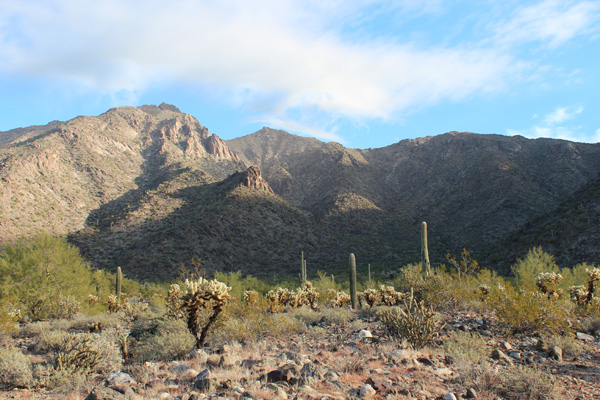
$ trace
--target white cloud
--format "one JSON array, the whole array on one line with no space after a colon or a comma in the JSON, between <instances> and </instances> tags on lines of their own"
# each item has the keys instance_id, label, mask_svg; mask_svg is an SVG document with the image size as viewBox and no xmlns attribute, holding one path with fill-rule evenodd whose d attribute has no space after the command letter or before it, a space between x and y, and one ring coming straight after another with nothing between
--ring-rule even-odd
<instances>
[{"instance_id":1,"label":"white cloud","mask_svg":"<svg viewBox=\"0 0 600 400\"><path fill-rule=\"evenodd\" d=\"M32 2L10 1L2 6L0 24L0 71L25 76L40 76L74 82L105 92L142 92L154 84L165 80L211 88L228 96L232 102L242 99L246 107L263 110L265 115L286 119L290 109L315 107L336 117L396 119L398 114L446 100L459 100L477 93L498 90L514 70L510 57L494 51L468 47L446 48L422 48L387 37L358 40L344 37L340 31L346 22L361 17L361 9L376 1L328 2L291 0L242 2L235 1L207 2L83 1L55 0L51 2ZM438 9L440 2L432 0L420 6L412 0L406 0L399 5L410 12L421 13ZM379 7L390 8L389 3L382 2Z\"/></svg>"},{"instance_id":2,"label":"white cloud","mask_svg":"<svg viewBox=\"0 0 600 400\"><path fill-rule=\"evenodd\" d=\"M559 124L568 120L575 118L575 116L583 112L583 108L584 107L580 106L570 111L568 107L561 108L557 108L554 112L546 115L544 121L547 124L552 125Z\"/></svg>"},{"instance_id":3,"label":"white cloud","mask_svg":"<svg viewBox=\"0 0 600 400\"><path fill-rule=\"evenodd\" d=\"M535 6L520 8L513 19L496 26L497 36L490 40L476 40L451 47L417 44L390 33L355 35L348 32L377 15L393 13L415 15L442 13L446 4L440 0L390 2L381 0L324 0L187 1L183 2L124 0L3 0L0 4L0 73L36 79L44 78L86 88L121 99L134 99L149 88L169 82L197 87L217 93L223 101L252 110L262 120L308 129L323 139L341 141L332 126L338 117L359 121L366 119L399 120L406 114L445 101L458 101L485 93L497 92L520 80L524 68L530 68L497 42L514 44L519 41L544 40L556 46L590 28L598 9L598 3L545 1ZM319 128L304 121L318 119Z\"/></svg>"},{"instance_id":4,"label":"white cloud","mask_svg":"<svg viewBox=\"0 0 600 400\"><path fill-rule=\"evenodd\" d=\"M547 0L534 5L522 7L517 10L516 14L512 19L495 24L496 34L496 40L506 45L510 45L538 41L546 42L552 47L559 46L579 35L594 29L594 24L599 19L600 5L597 1L584 1L578 2L559 0Z\"/></svg>"},{"instance_id":5,"label":"white cloud","mask_svg":"<svg viewBox=\"0 0 600 400\"><path fill-rule=\"evenodd\" d=\"M550 138L567 140L577 142L595 143L600 141L600 129L595 132L595 134L582 131L582 127L577 125L571 126L567 126L562 123L573 119L584 111L582 106L576 107L558 107L552 112L545 115L542 124L533 126L533 127L521 130L517 130L507 129L507 135L519 135L531 138Z\"/></svg>"}]
</instances>

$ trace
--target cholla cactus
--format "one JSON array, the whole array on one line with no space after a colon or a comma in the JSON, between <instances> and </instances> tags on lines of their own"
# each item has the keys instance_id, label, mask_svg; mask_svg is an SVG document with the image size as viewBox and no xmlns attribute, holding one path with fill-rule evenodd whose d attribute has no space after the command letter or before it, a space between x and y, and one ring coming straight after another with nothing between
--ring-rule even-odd
<instances>
[{"instance_id":1,"label":"cholla cactus","mask_svg":"<svg viewBox=\"0 0 600 400\"><path fill-rule=\"evenodd\" d=\"M120 305L118 304L118 300L116 295L109 295L107 299L108 305L108 309L109 313L114 313L120 310Z\"/></svg>"},{"instance_id":2,"label":"cholla cactus","mask_svg":"<svg viewBox=\"0 0 600 400\"><path fill-rule=\"evenodd\" d=\"M333 300L332 301L332 306L335 307L343 307L351 305L351 300L350 295L349 295L343 291L336 291L334 289L330 289L335 291L335 296Z\"/></svg>"},{"instance_id":3,"label":"cholla cactus","mask_svg":"<svg viewBox=\"0 0 600 400\"><path fill-rule=\"evenodd\" d=\"M553 273L543 272L536 277L536 285L540 290L543 293L548 295L548 298L557 298L560 296L560 292L557 287L563 278L561 274Z\"/></svg>"},{"instance_id":4,"label":"cholla cactus","mask_svg":"<svg viewBox=\"0 0 600 400\"><path fill-rule=\"evenodd\" d=\"M404 294L400 292L397 292L393 286L380 285L379 290L381 298L382 303L388 306L393 306L401 304L404 297Z\"/></svg>"},{"instance_id":5,"label":"cholla cactus","mask_svg":"<svg viewBox=\"0 0 600 400\"><path fill-rule=\"evenodd\" d=\"M569 288L570 299L578 305L581 306L585 304L587 299L588 292L585 287L586 286L580 285L574 285Z\"/></svg>"},{"instance_id":6,"label":"cholla cactus","mask_svg":"<svg viewBox=\"0 0 600 400\"><path fill-rule=\"evenodd\" d=\"M298 302L300 306L304 304L309 305L313 310L317 310L317 301L319 294L315 289L310 281L306 281L303 287L297 290L297 297L302 300Z\"/></svg>"},{"instance_id":7,"label":"cholla cactus","mask_svg":"<svg viewBox=\"0 0 600 400\"><path fill-rule=\"evenodd\" d=\"M369 307L373 307L379 305L382 300L380 292L376 289L370 288L365 290L360 294L359 294L361 306L368 305Z\"/></svg>"},{"instance_id":8,"label":"cholla cactus","mask_svg":"<svg viewBox=\"0 0 600 400\"><path fill-rule=\"evenodd\" d=\"M88 297L88 303L91 305L98 303L99 297L95 295L89 294Z\"/></svg>"},{"instance_id":9,"label":"cholla cactus","mask_svg":"<svg viewBox=\"0 0 600 400\"><path fill-rule=\"evenodd\" d=\"M182 309L183 305L182 297L183 293L179 285L177 284L171 284L166 296L166 300L167 316L174 318L184 318L184 314Z\"/></svg>"},{"instance_id":10,"label":"cholla cactus","mask_svg":"<svg viewBox=\"0 0 600 400\"><path fill-rule=\"evenodd\" d=\"M185 280L186 291L182 297L182 308L187 318L188 328L196 339L196 347L199 348L203 346L210 326L215 322L222 309L230 297L229 292L232 289L225 284L214 279L210 281L202 278L194 281ZM205 326L201 329L201 310L206 309L212 306L213 312Z\"/></svg>"},{"instance_id":11,"label":"cholla cactus","mask_svg":"<svg viewBox=\"0 0 600 400\"><path fill-rule=\"evenodd\" d=\"M416 348L422 348L431 342L437 335L441 328L439 322L439 315L434 312L433 308L425 306L424 302L418 301L414 298L414 294L412 288L410 294L403 301L403 307L395 307L380 311L378 314L385 328L390 335L397 338L404 338Z\"/></svg>"},{"instance_id":12,"label":"cholla cactus","mask_svg":"<svg viewBox=\"0 0 600 400\"><path fill-rule=\"evenodd\" d=\"M252 305L257 304L259 299L258 292L252 290L248 290L244 292L243 296L244 302L248 305Z\"/></svg>"},{"instance_id":13,"label":"cholla cactus","mask_svg":"<svg viewBox=\"0 0 600 400\"><path fill-rule=\"evenodd\" d=\"M587 268L586 267L586 272L588 275L590 280L592 281L596 281L600 280L600 268L596 268L596 267L591 269Z\"/></svg>"}]
</instances>

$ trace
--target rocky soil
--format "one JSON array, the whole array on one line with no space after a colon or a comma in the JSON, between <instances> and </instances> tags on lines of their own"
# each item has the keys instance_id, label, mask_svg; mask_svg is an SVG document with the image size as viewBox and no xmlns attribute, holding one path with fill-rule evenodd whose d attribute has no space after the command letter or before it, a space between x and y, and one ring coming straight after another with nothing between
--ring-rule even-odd
<instances>
[{"instance_id":1,"label":"rocky soil","mask_svg":"<svg viewBox=\"0 0 600 400\"><path fill-rule=\"evenodd\" d=\"M443 316L444 327L432 345L420 350L414 350L386 335L376 318L365 313L355 314L352 320L339 325L324 318L309 325L304 332L283 337L270 337L260 340L209 347L194 351L181 360L127 365L119 372L93 377L84 387L64 393L47 393L42 390L20 389L0 393L1 399L102 399L106 400L137 399L191 400L196 399L340 399L359 398L382 399L548 399L600 399L599 337L582 333L573 334L570 347L564 349L535 335L512 336L503 334L493 315L469 312ZM480 364L461 361L445 350L444 343L456 332L477 332L485 342L485 359ZM552 383L546 385L538 377L544 373L552 377ZM27 355L34 359L37 355L27 352L27 339L21 339L21 345Z\"/></svg>"}]
</instances>

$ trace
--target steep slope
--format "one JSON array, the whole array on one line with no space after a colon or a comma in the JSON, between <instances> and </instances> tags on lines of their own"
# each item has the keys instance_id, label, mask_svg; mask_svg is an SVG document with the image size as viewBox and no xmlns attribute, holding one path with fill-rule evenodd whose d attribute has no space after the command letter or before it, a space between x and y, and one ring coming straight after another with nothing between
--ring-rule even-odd
<instances>
[{"instance_id":1,"label":"steep slope","mask_svg":"<svg viewBox=\"0 0 600 400\"><path fill-rule=\"evenodd\" d=\"M593 179L571 195L556 208L545 214L528 222L520 229L508 237L499 247L497 252L485 255L496 265L508 267L505 261L521 257L531 247L540 246L555 257L560 267L571 267L584 262L598 265L600 261L600 227L597 222L600 221L600 175Z\"/></svg>"},{"instance_id":2,"label":"steep slope","mask_svg":"<svg viewBox=\"0 0 600 400\"><path fill-rule=\"evenodd\" d=\"M181 268L189 267L192 260L201 260L203 271L212 272L219 270L252 272L264 276L280 271L282 265L290 265L295 258L315 240L313 232L318 229L305 215L275 195L256 167L250 167L247 171L235 173L222 181L211 179L199 171L183 170L175 177L162 183L152 191L148 191L118 220L110 225L97 225L92 221L88 221L88 228L72 235L70 239L82 249L84 255L99 265L110 266L122 265L129 276L141 279L175 279L181 272Z\"/></svg>"},{"instance_id":3,"label":"steep slope","mask_svg":"<svg viewBox=\"0 0 600 400\"><path fill-rule=\"evenodd\" d=\"M429 221L432 252L435 260L441 263L446 252L458 252L464 246L477 254L497 248L499 241L528 221L554 208L571 193L594 177L600 169L599 146L548 139L531 140L520 137L451 132L443 135L403 141L381 149L357 150L346 149L335 143L315 143L313 139L300 138L283 132L264 129L255 134L237 139L232 147L237 150L252 149L247 159L258 163L264 170L265 177L278 195L312 215L328 228L335 231L350 230L356 232L343 239L357 246L370 238L386 249L368 255L374 257L383 257L389 262L396 260L405 262L418 259L418 228L421 221ZM359 224L368 219L368 226ZM365 210L357 211L368 203Z\"/></svg>"},{"instance_id":4,"label":"steep slope","mask_svg":"<svg viewBox=\"0 0 600 400\"><path fill-rule=\"evenodd\" d=\"M41 230L61 235L83 228L88 215L96 210L111 208L106 205L114 201L117 209L168 179L181 168L199 169L216 179L221 179L242 168L243 164L221 139L209 133L196 119L170 106L164 104L160 106L128 107L113 109L98 117L79 117L52 127L24 141L14 141L0 148L0 239L12 240L19 236L29 236Z\"/></svg>"}]
</instances>

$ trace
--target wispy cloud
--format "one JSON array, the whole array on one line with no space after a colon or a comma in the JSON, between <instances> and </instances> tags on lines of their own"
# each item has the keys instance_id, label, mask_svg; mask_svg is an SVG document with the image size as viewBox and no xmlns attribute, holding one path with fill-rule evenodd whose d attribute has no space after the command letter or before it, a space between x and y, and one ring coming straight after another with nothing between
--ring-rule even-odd
<instances>
[{"instance_id":1,"label":"wispy cloud","mask_svg":"<svg viewBox=\"0 0 600 400\"><path fill-rule=\"evenodd\" d=\"M543 137L548 138L561 139L578 142L582 142L595 143L600 141L600 129L594 133L582 131L581 125L566 125L563 123L575 119L577 115L582 114L585 109L581 106L572 106L570 107L558 107L552 112L545 115L541 123L530 128L519 130L508 129L506 134L513 135L520 135L531 138L539 138ZM538 115L534 115L535 120Z\"/></svg>"},{"instance_id":2,"label":"wispy cloud","mask_svg":"<svg viewBox=\"0 0 600 400\"><path fill-rule=\"evenodd\" d=\"M511 45L539 41L547 42L550 47L560 46L577 36L597 29L595 24L600 12L600 4L596 1L583 1L579 2L559 0L547 0L537 4L518 8L511 19L494 24L496 31L496 40L506 45Z\"/></svg>"},{"instance_id":3,"label":"wispy cloud","mask_svg":"<svg viewBox=\"0 0 600 400\"><path fill-rule=\"evenodd\" d=\"M550 113L545 116L544 121L546 124L551 125L559 124L568 120L575 118L579 114L583 113L583 106L577 107L561 107L557 108L554 112Z\"/></svg>"}]
</instances>

